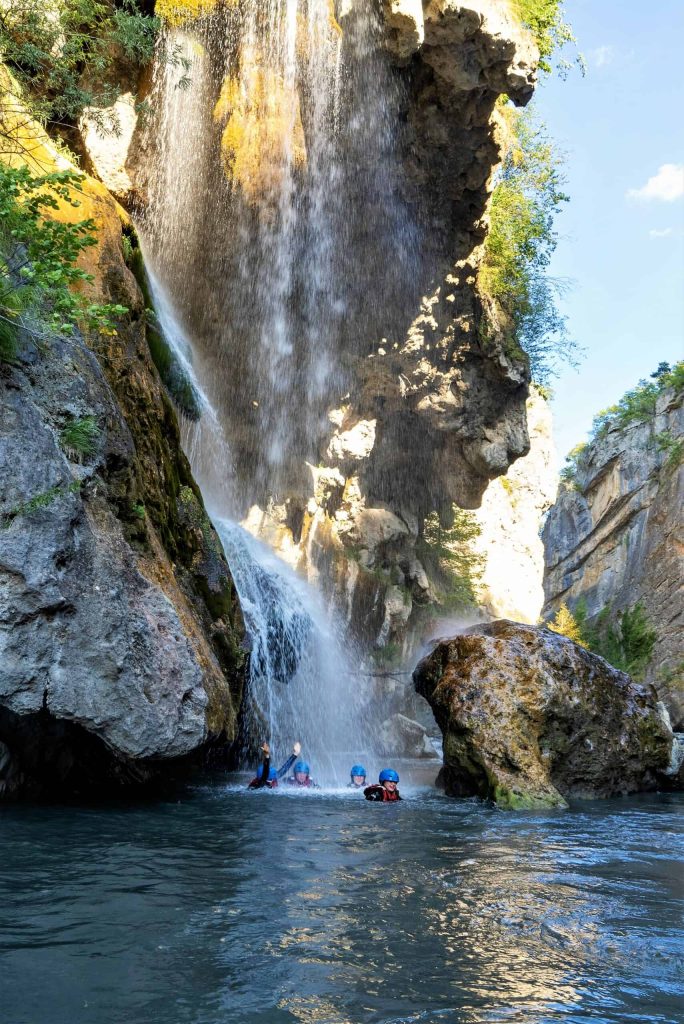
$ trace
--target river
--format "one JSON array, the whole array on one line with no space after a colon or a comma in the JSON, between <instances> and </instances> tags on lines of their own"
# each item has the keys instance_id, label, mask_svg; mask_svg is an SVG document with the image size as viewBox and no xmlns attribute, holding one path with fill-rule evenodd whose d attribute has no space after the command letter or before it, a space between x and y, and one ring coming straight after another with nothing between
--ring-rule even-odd
<instances>
[{"instance_id":1,"label":"river","mask_svg":"<svg viewBox=\"0 0 684 1024\"><path fill-rule=\"evenodd\" d=\"M554 814L504 813L478 802L450 800L426 785L406 785L401 805L375 805L348 791L246 793L242 776L186 789L174 800L89 807L20 807L3 809L0 896L0 980L3 1024L427 1024L659 1022L682 1022L681 864L684 853L684 795L652 796L584 804Z\"/></svg>"}]
</instances>

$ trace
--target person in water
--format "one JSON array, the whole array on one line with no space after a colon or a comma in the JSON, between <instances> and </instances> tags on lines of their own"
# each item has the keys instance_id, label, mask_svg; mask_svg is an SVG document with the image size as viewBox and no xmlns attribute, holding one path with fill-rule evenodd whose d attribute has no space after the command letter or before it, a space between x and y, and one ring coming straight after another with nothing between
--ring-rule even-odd
<instances>
[{"instance_id":1,"label":"person in water","mask_svg":"<svg viewBox=\"0 0 684 1024\"><path fill-rule=\"evenodd\" d=\"M348 784L348 788L359 789L365 787L367 774L364 766L357 764L350 769L350 783Z\"/></svg>"},{"instance_id":2,"label":"person in water","mask_svg":"<svg viewBox=\"0 0 684 1024\"><path fill-rule=\"evenodd\" d=\"M298 788L318 788L317 784L312 778L310 774L310 767L307 762L300 760L295 763L293 775L287 779L287 783Z\"/></svg>"},{"instance_id":3,"label":"person in water","mask_svg":"<svg viewBox=\"0 0 684 1024\"><path fill-rule=\"evenodd\" d=\"M365 788L364 793L365 799L371 801L384 802L401 800L398 788L399 776L397 772L392 769L383 769L379 775L379 782Z\"/></svg>"},{"instance_id":4,"label":"person in water","mask_svg":"<svg viewBox=\"0 0 684 1024\"><path fill-rule=\"evenodd\" d=\"M299 742L294 743L293 752L284 764L278 769L271 767L270 760L270 749L269 745L266 741L261 748L263 758L261 768L259 772L249 783L248 788L252 789L267 788L272 789L277 787L279 779L286 775L294 763L301 750L301 746Z\"/></svg>"}]
</instances>

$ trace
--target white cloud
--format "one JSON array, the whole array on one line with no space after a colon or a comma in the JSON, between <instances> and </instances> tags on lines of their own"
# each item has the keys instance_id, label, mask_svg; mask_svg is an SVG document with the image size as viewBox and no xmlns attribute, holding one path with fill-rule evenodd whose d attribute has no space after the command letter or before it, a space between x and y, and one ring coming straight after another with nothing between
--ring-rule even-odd
<instances>
[{"instance_id":1,"label":"white cloud","mask_svg":"<svg viewBox=\"0 0 684 1024\"><path fill-rule=\"evenodd\" d=\"M590 52L590 61L595 67L600 68L612 63L615 55L613 46L609 45L603 45L596 48Z\"/></svg>"},{"instance_id":2,"label":"white cloud","mask_svg":"<svg viewBox=\"0 0 684 1024\"><path fill-rule=\"evenodd\" d=\"M626 192L628 198L647 201L658 200L670 202L679 199L684 193L684 165L664 164L659 169L656 175L650 178L645 185L638 189L631 189Z\"/></svg>"},{"instance_id":3,"label":"white cloud","mask_svg":"<svg viewBox=\"0 0 684 1024\"><path fill-rule=\"evenodd\" d=\"M649 232L650 237L655 238L660 238L668 236L673 233L673 227L668 227L664 229L651 229Z\"/></svg>"}]
</instances>

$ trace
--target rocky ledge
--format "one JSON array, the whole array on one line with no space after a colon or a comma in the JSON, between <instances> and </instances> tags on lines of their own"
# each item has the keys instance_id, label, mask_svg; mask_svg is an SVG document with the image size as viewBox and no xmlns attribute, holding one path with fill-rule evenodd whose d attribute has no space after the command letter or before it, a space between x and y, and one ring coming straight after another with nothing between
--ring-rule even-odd
<instances>
[{"instance_id":1,"label":"rocky ledge","mask_svg":"<svg viewBox=\"0 0 684 1024\"><path fill-rule=\"evenodd\" d=\"M570 640L547 630L499 619L491 624L474 626L449 639L440 640L414 672L415 687L430 703L444 737L444 781L447 793L454 796L476 796L493 799L502 809L566 807L569 800L606 797L670 787L675 741L666 717L651 685L640 685Z\"/></svg>"},{"instance_id":2,"label":"rocky ledge","mask_svg":"<svg viewBox=\"0 0 684 1024\"><path fill-rule=\"evenodd\" d=\"M181 448L177 419L149 353L143 297L124 257L124 232L131 229L126 216L100 184L84 177L80 184L80 207L62 209L57 216L93 219L98 227L98 245L88 252L85 267L92 275L91 301L121 304L128 309L114 332L35 339L23 336L14 363L0 365L0 798L100 793L123 784L146 783L168 776L171 766L214 743L234 740L242 683L242 621L228 567ZM55 153L37 127L33 147L48 168Z\"/></svg>"}]
</instances>

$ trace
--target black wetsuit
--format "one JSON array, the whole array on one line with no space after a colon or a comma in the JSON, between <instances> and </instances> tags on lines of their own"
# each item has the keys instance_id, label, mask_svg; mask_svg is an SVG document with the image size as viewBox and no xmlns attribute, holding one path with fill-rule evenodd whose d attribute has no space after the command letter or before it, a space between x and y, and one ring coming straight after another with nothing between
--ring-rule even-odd
<instances>
[{"instance_id":1,"label":"black wetsuit","mask_svg":"<svg viewBox=\"0 0 684 1024\"><path fill-rule=\"evenodd\" d=\"M270 756L266 756L263 761L260 773L250 782L248 788L256 789L261 788L272 788L277 785L277 780L269 781L270 765ZM297 757L293 753L277 772L277 779L281 778L287 773L294 763Z\"/></svg>"},{"instance_id":2,"label":"black wetsuit","mask_svg":"<svg viewBox=\"0 0 684 1024\"><path fill-rule=\"evenodd\" d=\"M364 795L366 800L377 802L393 802L401 799L398 789L391 791L387 790L382 784L374 784L364 789Z\"/></svg>"}]
</instances>

